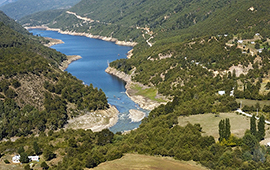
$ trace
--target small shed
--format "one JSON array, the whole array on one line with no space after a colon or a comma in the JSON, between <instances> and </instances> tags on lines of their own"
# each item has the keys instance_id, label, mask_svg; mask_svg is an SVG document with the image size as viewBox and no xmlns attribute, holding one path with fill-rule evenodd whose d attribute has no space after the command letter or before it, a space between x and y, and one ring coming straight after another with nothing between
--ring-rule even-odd
<instances>
[{"instance_id":1,"label":"small shed","mask_svg":"<svg viewBox=\"0 0 270 170\"><path fill-rule=\"evenodd\" d=\"M222 96L223 95L225 94L225 91L218 91L218 94Z\"/></svg>"},{"instance_id":2,"label":"small shed","mask_svg":"<svg viewBox=\"0 0 270 170\"><path fill-rule=\"evenodd\" d=\"M14 155L16 156L12 157L12 162L15 163L20 163L20 155Z\"/></svg>"},{"instance_id":3,"label":"small shed","mask_svg":"<svg viewBox=\"0 0 270 170\"><path fill-rule=\"evenodd\" d=\"M28 159L31 161L35 161L39 162L39 156L28 156Z\"/></svg>"},{"instance_id":4,"label":"small shed","mask_svg":"<svg viewBox=\"0 0 270 170\"><path fill-rule=\"evenodd\" d=\"M242 44L243 42L243 40L237 40L239 41L237 42Z\"/></svg>"}]
</instances>

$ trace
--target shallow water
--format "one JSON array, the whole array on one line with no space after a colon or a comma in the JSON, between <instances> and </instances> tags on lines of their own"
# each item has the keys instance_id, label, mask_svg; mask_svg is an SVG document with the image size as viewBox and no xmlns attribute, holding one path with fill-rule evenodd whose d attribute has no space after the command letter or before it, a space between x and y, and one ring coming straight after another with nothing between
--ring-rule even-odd
<instances>
[{"instance_id":1,"label":"shallow water","mask_svg":"<svg viewBox=\"0 0 270 170\"><path fill-rule=\"evenodd\" d=\"M114 132L131 130L140 126L140 122L131 122L128 116L130 109L138 109L144 112L148 115L149 111L141 109L138 105L131 100L125 93L125 82L116 77L106 73L105 70L108 66L108 62L123 58L126 58L128 51L132 49L132 47L122 46L117 45L112 42L108 42L96 39L93 39L82 36L77 36L61 34L55 31L51 31L35 29L30 31L35 35L39 35L45 37L50 37L56 39L60 39L65 43L52 46L51 48L55 49L67 55L80 55L82 59L72 62L66 70L68 72L75 76L86 84L88 85L92 83L94 87L101 88L105 93L108 99L109 104L116 106L120 113L119 115L119 119L116 125L110 128L111 131Z\"/></svg>"}]
</instances>

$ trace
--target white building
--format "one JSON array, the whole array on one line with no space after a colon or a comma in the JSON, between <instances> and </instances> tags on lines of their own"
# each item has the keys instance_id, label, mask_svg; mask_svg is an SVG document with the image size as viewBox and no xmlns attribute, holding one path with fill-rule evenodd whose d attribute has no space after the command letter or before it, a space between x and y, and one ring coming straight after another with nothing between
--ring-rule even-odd
<instances>
[{"instance_id":1,"label":"white building","mask_svg":"<svg viewBox=\"0 0 270 170\"><path fill-rule=\"evenodd\" d=\"M15 163L20 163L20 155L14 155L16 156L12 157L12 162Z\"/></svg>"},{"instance_id":2,"label":"white building","mask_svg":"<svg viewBox=\"0 0 270 170\"><path fill-rule=\"evenodd\" d=\"M237 42L242 44L243 42L243 40L237 40L239 41Z\"/></svg>"},{"instance_id":3,"label":"white building","mask_svg":"<svg viewBox=\"0 0 270 170\"><path fill-rule=\"evenodd\" d=\"M222 96L223 95L225 94L225 91L218 91L218 94Z\"/></svg>"},{"instance_id":4,"label":"white building","mask_svg":"<svg viewBox=\"0 0 270 170\"><path fill-rule=\"evenodd\" d=\"M20 155L14 155L16 156L12 157L12 162L15 163L20 163ZM39 162L39 158L40 160L39 156L28 156L29 161L35 161Z\"/></svg>"},{"instance_id":5,"label":"white building","mask_svg":"<svg viewBox=\"0 0 270 170\"><path fill-rule=\"evenodd\" d=\"M28 159L31 161L35 161L39 162L39 156L28 156Z\"/></svg>"}]
</instances>

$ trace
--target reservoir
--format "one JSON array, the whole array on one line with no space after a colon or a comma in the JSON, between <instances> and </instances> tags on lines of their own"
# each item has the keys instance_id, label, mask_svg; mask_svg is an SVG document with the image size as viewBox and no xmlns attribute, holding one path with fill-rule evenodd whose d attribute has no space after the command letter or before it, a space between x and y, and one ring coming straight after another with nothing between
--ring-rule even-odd
<instances>
[{"instance_id":1,"label":"reservoir","mask_svg":"<svg viewBox=\"0 0 270 170\"><path fill-rule=\"evenodd\" d=\"M132 49L132 47L122 46L117 45L112 42L103 41L82 36L75 36L71 35L61 34L55 31L51 31L36 29L34 29L29 31L35 35L39 35L44 37L48 37L56 39L60 39L65 43L52 46L51 48L55 49L67 55L79 55L83 58L71 63L66 70L68 72L75 76L86 84L88 85L92 83L94 87L101 88L105 93L108 99L108 103L115 106L120 113L118 117L119 117L117 124L110 128L111 131L115 133L134 129L139 127L140 122L132 122L128 115L130 109L137 109L144 112L148 115L149 111L141 109L138 105L131 100L125 93L125 82L116 77L106 73L105 70L108 66L108 62L111 62L118 59L126 58L128 51Z\"/></svg>"}]
</instances>

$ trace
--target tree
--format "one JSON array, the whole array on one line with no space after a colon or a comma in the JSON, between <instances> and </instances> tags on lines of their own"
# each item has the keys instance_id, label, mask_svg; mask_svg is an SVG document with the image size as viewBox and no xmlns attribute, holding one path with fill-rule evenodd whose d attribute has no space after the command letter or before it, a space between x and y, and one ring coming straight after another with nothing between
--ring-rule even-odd
<instances>
[{"instance_id":1,"label":"tree","mask_svg":"<svg viewBox=\"0 0 270 170\"><path fill-rule=\"evenodd\" d=\"M266 90L269 90L270 88L270 82L268 82L265 87Z\"/></svg>"},{"instance_id":2,"label":"tree","mask_svg":"<svg viewBox=\"0 0 270 170\"><path fill-rule=\"evenodd\" d=\"M43 156L46 161L48 161L54 158L55 156L55 155L50 147L45 147L44 151L43 152Z\"/></svg>"},{"instance_id":3,"label":"tree","mask_svg":"<svg viewBox=\"0 0 270 170\"><path fill-rule=\"evenodd\" d=\"M27 153L23 152L20 154L20 162L23 163L28 163L29 161Z\"/></svg>"},{"instance_id":4,"label":"tree","mask_svg":"<svg viewBox=\"0 0 270 170\"><path fill-rule=\"evenodd\" d=\"M74 137L71 137L68 141L68 145L69 147L73 147L73 148L77 147L77 145L76 141Z\"/></svg>"},{"instance_id":5,"label":"tree","mask_svg":"<svg viewBox=\"0 0 270 170\"><path fill-rule=\"evenodd\" d=\"M22 146L20 147L19 148L17 152L21 155L21 153L25 152L24 147Z\"/></svg>"},{"instance_id":6,"label":"tree","mask_svg":"<svg viewBox=\"0 0 270 170\"><path fill-rule=\"evenodd\" d=\"M262 108L263 112L270 112L270 106L266 105L264 105L263 110ZM270 94L270 93L269 92L269 94Z\"/></svg>"},{"instance_id":7,"label":"tree","mask_svg":"<svg viewBox=\"0 0 270 170\"><path fill-rule=\"evenodd\" d=\"M258 112L261 108L259 103L258 101L255 105L255 109L258 109Z\"/></svg>"},{"instance_id":8,"label":"tree","mask_svg":"<svg viewBox=\"0 0 270 170\"><path fill-rule=\"evenodd\" d=\"M96 162L91 155L88 155L85 160L85 166L88 168L93 168L97 166Z\"/></svg>"},{"instance_id":9,"label":"tree","mask_svg":"<svg viewBox=\"0 0 270 170\"><path fill-rule=\"evenodd\" d=\"M219 122L219 132L220 138L219 136L219 141L222 141L224 139L228 140L231 135L230 126L229 118L226 118L224 121L224 119Z\"/></svg>"},{"instance_id":10,"label":"tree","mask_svg":"<svg viewBox=\"0 0 270 170\"><path fill-rule=\"evenodd\" d=\"M108 129L103 129L102 131L97 133L98 139L97 144L102 146L108 144L108 143L112 143L112 138L113 140L114 134Z\"/></svg>"},{"instance_id":11,"label":"tree","mask_svg":"<svg viewBox=\"0 0 270 170\"><path fill-rule=\"evenodd\" d=\"M258 142L255 136L248 132L249 133L245 133L245 136L243 138L243 143L245 147L248 147L246 148L252 152L250 153L253 153L256 145L258 144Z\"/></svg>"},{"instance_id":12,"label":"tree","mask_svg":"<svg viewBox=\"0 0 270 170\"><path fill-rule=\"evenodd\" d=\"M262 116L260 116L258 124L258 129L257 138L259 141L264 139L265 133L265 118L262 114Z\"/></svg>"},{"instance_id":13,"label":"tree","mask_svg":"<svg viewBox=\"0 0 270 170\"><path fill-rule=\"evenodd\" d=\"M255 44L255 49L260 49L260 44L258 43Z\"/></svg>"},{"instance_id":14,"label":"tree","mask_svg":"<svg viewBox=\"0 0 270 170\"><path fill-rule=\"evenodd\" d=\"M220 140L221 142L224 137L225 130L224 127L224 120L221 120L219 123L219 134L220 138L219 136L219 142Z\"/></svg>"},{"instance_id":15,"label":"tree","mask_svg":"<svg viewBox=\"0 0 270 170\"><path fill-rule=\"evenodd\" d=\"M229 118L226 118L225 123L225 139L228 140L231 135L230 127L230 123Z\"/></svg>"},{"instance_id":16,"label":"tree","mask_svg":"<svg viewBox=\"0 0 270 170\"><path fill-rule=\"evenodd\" d=\"M250 131L251 135L256 136L257 131L256 128L256 120L255 115L253 115L250 120Z\"/></svg>"},{"instance_id":17,"label":"tree","mask_svg":"<svg viewBox=\"0 0 270 170\"><path fill-rule=\"evenodd\" d=\"M30 165L28 163L25 167L24 165L24 170L31 170Z\"/></svg>"},{"instance_id":18,"label":"tree","mask_svg":"<svg viewBox=\"0 0 270 170\"><path fill-rule=\"evenodd\" d=\"M37 143L37 141L34 141L33 145L33 149L34 149L36 155L38 155L42 152L41 151Z\"/></svg>"},{"instance_id":19,"label":"tree","mask_svg":"<svg viewBox=\"0 0 270 170\"><path fill-rule=\"evenodd\" d=\"M46 170L50 168L49 167L46 162L42 162L41 165L42 168Z\"/></svg>"}]
</instances>

